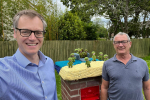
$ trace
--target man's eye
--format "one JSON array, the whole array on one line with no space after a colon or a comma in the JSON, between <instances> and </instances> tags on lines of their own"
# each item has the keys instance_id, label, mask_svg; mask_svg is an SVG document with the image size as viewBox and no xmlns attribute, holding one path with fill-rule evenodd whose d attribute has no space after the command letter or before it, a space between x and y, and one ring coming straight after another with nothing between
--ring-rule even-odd
<instances>
[{"instance_id":1,"label":"man's eye","mask_svg":"<svg viewBox=\"0 0 150 100\"><path fill-rule=\"evenodd\" d=\"M22 30L21 33L30 33L30 31L26 30Z\"/></svg>"},{"instance_id":2,"label":"man's eye","mask_svg":"<svg viewBox=\"0 0 150 100\"><path fill-rule=\"evenodd\" d=\"M117 41L115 43L117 44L121 42Z\"/></svg>"},{"instance_id":3,"label":"man's eye","mask_svg":"<svg viewBox=\"0 0 150 100\"><path fill-rule=\"evenodd\" d=\"M127 41L122 41L122 43L127 43Z\"/></svg>"},{"instance_id":4,"label":"man's eye","mask_svg":"<svg viewBox=\"0 0 150 100\"><path fill-rule=\"evenodd\" d=\"M36 34L42 34L42 32L36 31Z\"/></svg>"}]
</instances>

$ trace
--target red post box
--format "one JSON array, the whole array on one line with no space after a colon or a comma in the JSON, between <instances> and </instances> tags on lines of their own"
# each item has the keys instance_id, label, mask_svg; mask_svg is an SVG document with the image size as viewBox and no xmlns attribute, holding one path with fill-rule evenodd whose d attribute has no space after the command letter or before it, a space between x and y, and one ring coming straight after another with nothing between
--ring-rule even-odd
<instances>
[{"instance_id":1,"label":"red post box","mask_svg":"<svg viewBox=\"0 0 150 100\"><path fill-rule=\"evenodd\" d=\"M81 89L81 100L100 100L99 86L91 86L93 87L89 87L87 88Z\"/></svg>"}]
</instances>

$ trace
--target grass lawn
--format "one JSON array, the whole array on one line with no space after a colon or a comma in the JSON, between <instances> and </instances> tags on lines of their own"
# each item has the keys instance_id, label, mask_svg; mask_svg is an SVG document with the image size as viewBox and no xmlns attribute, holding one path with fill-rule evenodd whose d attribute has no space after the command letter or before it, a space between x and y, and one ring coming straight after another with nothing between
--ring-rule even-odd
<instances>
[{"instance_id":1,"label":"grass lawn","mask_svg":"<svg viewBox=\"0 0 150 100\"><path fill-rule=\"evenodd\" d=\"M149 74L150 72L150 55L142 58L143 59L146 61L149 68ZM149 75L150 77L150 74Z\"/></svg>"},{"instance_id":2,"label":"grass lawn","mask_svg":"<svg viewBox=\"0 0 150 100\"><path fill-rule=\"evenodd\" d=\"M150 56L147 56L142 58L143 59L146 61L149 68L149 78L150 76ZM144 100L146 100L145 97Z\"/></svg>"},{"instance_id":3,"label":"grass lawn","mask_svg":"<svg viewBox=\"0 0 150 100\"><path fill-rule=\"evenodd\" d=\"M59 74L55 71L55 75L56 75L56 84L57 84L57 96L58 96L58 100L62 100L62 98L61 98L61 80ZM150 55L146 57L141 58L144 59L146 61L149 68L149 73L150 73ZM150 75L150 74L149 74ZM145 100L146 100L146 99Z\"/></svg>"},{"instance_id":4,"label":"grass lawn","mask_svg":"<svg viewBox=\"0 0 150 100\"><path fill-rule=\"evenodd\" d=\"M56 70L55 72L56 80L57 90L57 94L58 100L62 100L61 95L61 81L60 76L57 72Z\"/></svg>"}]
</instances>

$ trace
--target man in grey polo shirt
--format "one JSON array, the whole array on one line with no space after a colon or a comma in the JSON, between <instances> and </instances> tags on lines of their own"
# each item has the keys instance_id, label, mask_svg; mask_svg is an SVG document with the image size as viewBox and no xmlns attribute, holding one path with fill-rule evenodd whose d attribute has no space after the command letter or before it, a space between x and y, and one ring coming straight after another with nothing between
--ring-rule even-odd
<instances>
[{"instance_id":1,"label":"man in grey polo shirt","mask_svg":"<svg viewBox=\"0 0 150 100\"><path fill-rule=\"evenodd\" d=\"M126 33L120 32L114 37L113 42L113 44L116 51L116 53L113 57L108 60L104 62L102 74L101 96L101 100L144 100L143 98L142 89L143 89L146 100L150 100L150 88L149 71L148 67L145 61L130 54L131 42L129 37Z\"/></svg>"}]
</instances>

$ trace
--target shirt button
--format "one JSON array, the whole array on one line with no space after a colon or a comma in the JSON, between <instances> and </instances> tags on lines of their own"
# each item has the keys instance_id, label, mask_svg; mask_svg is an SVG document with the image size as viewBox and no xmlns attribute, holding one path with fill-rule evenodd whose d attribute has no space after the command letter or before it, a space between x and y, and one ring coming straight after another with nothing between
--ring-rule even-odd
<instances>
[{"instance_id":1,"label":"shirt button","mask_svg":"<svg viewBox=\"0 0 150 100\"><path fill-rule=\"evenodd\" d=\"M44 81L41 82L44 83Z\"/></svg>"},{"instance_id":2,"label":"shirt button","mask_svg":"<svg viewBox=\"0 0 150 100\"><path fill-rule=\"evenodd\" d=\"M47 99L46 95L45 98L46 99Z\"/></svg>"}]
</instances>

